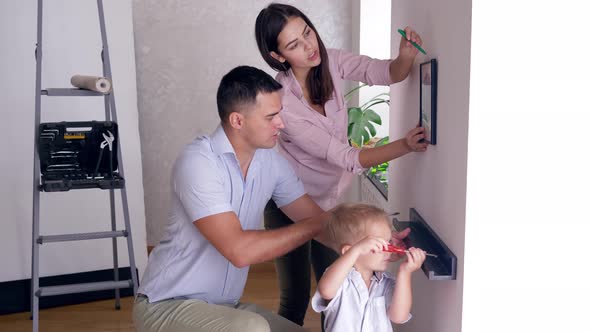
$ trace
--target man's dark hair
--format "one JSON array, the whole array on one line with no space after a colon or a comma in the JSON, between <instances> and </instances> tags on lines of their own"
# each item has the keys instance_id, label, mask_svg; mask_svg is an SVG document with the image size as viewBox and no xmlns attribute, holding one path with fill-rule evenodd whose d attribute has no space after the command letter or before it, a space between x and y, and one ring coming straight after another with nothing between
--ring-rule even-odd
<instances>
[{"instance_id":1,"label":"man's dark hair","mask_svg":"<svg viewBox=\"0 0 590 332\"><path fill-rule=\"evenodd\" d=\"M217 103L219 115L222 123L227 123L230 113L239 111L239 107L246 105L251 105L255 104L258 93L270 93L275 92L281 89L282 85L275 80L270 75L259 69L248 66L238 66L226 74L221 81L217 93Z\"/></svg>"}]
</instances>

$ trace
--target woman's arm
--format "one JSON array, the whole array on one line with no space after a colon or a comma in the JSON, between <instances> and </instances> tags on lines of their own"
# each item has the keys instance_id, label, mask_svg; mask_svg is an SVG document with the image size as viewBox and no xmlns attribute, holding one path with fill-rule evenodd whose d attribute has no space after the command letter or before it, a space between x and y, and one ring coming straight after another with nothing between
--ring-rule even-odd
<instances>
[{"instance_id":1,"label":"woman's arm","mask_svg":"<svg viewBox=\"0 0 590 332\"><path fill-rule=\"evenodd\" d=\"M382 146L371 148L364 148L360 151L359 158L360 164L365 168L369 168L400 157L411 152L421 152L426 151L428 144L419 142L425 137L424 132L424 128L420 127L413 129L407 134L405 138L400 139Z\"/></svg>"},{"instance_id":2,"label":"woman's arm","mask_svg":"<svg viewBox=\"0 0 590 332\"><path fill-rule=\"evenodd\" d=\"M403 81L409 74L418 51L411 43L412 41L419 45L422 45L422 41L419 35L409 27L405 27L405 33L408 39L401 37L399 48L399 54L397 58L390 63L389 72L391 80L395 83Z\"/></svg>"},{"instance_id":3,"label":"woman's arm","mask_svg":"<svg viewBox=\"0 0 590 332\"><path fill-rule=\"evenodd\" d=\"M390 63L389 72L391 79L393 83L397 83L403 81L409 74L413 65L414 59L406 59L398 57Z\"/></svg>"}]
</instances>

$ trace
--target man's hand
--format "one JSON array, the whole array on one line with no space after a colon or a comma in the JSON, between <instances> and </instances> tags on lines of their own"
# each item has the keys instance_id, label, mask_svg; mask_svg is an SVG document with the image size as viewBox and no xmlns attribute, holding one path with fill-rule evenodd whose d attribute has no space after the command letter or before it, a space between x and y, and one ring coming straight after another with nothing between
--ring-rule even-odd
<instances>
[{"instance_id":1,"label":"man's hand","mask_svg":"<svg viewBox=\"0 0 590 332\"><path fill-rule=\"evenodd\" d=\"M408 236L410 232L410 228L407 228L400 232L394 231L392 231L392 236L391 243L395 246L399 247L404 245L403 240Z\"/></svg>"},{"instance_id":2,"label":"man's hand","mask_svg":"<svg viewBox=\"0 0 590 332\"><path fill-rule=\"evenodd\" d=\"M410 228L407 228L400 232L394 231L392 231L391 245L392 244L397 247L404 247L404 244L403 239L405 239L409 234L411 230ZM391 256L390 255L389 261L394 262L399 260L404 256L401 254L393 252Z\"/></svg>"},{"instance_id":3,"label":"man's hand","mask_svg":"<svg viewBox=\"0 0 590 332\"><path fill-rule=\"evenodd\" d=\"M310 220L313 219L317 224L317 231L313 238L324 245L337 251L333 243L330 242L330 237L326 230L325 226L332 213L328 212L325 212L306 194L293 202L280 208L290 219L296 223L306 219Z\"/></svg>"}]
</instances>

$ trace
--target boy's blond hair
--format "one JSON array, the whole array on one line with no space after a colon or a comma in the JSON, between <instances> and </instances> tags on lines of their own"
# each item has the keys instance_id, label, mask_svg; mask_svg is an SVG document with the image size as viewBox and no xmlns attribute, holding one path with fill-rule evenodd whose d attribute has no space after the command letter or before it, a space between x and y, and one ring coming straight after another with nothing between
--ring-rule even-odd
<instances>
[{"instance_id":1,"label":"boy's blond hair","mask_svg":"<svg viewBox=\"0 0 590 332\"><path fill-rule=\"evenodd\" d=\"M332 215L327 224L328 234L330 234L331 240L339 248L346 244L352 245L366 236L366 229L369 222L384 222L391 226L388 216L382 209L372 205L359 203L347 203L339 205L332 210Z\"/></svg>"}]
</instances>

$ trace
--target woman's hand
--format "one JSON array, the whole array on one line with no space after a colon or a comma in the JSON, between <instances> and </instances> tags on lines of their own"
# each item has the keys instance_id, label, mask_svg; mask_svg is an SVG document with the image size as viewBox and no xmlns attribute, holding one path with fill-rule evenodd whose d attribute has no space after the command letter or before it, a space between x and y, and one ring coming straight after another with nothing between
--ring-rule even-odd
<instances>
[{"instance_id":1,"label":"woman's hand","mask_svg":"<svg viewBox=\"0 0 590 332\"><path fill-rule=\"evenodd\" d=\"M389 70L391 79L393 83L401 82L408 76L413 65L414 60L419 50L409 42L412 41L421 46L422 45L422 41L419 35L409 27L405 27L405 33L407 38L401 37L399 49L399 54L397 58L391 62Z\"/></svg>"},{"instance_id":2,"label":"woman's hand","mask_svg":"<svg viewBox=\"0 0 590 332\"><path fill-rule=\"evenodd\" d=\"M411 44L411 40L422 47L422 41L420 35L411 28L406 26L404 30L407 38L402 37L400 41L399 51L399 55L400 59L401 59L413 62L418 52L417 48Z\"/></svg>"},{"instance_id":3,"label":"woman's hand","mask_svg":"<svg viewBox=\"0 0 590 332\"><path fill-rule=\"evenodd\" d=\"M423 152L427 150L428 143L421 141L425 138L424 129L423 127L416 127L408 132L404 139L404 142L407 148L412 152Z\"/></svg>"}]
</instances>

